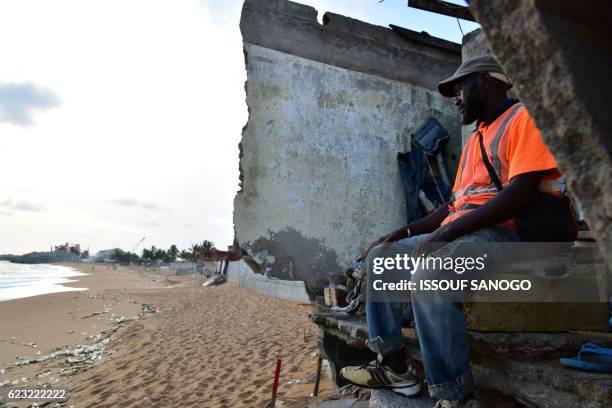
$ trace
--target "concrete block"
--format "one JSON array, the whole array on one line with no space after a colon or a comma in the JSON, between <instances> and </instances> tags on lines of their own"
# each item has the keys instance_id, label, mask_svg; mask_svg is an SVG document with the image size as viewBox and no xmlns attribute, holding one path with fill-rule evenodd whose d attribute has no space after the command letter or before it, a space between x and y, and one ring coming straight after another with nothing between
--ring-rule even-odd
<instances>
[{"instance_id":1,"label":"concrete block","mask_svg":"<svg viewBox=\"0 0 612 408\"><path fill-rule=\"evenodd\" d=\"M367 401L360 401L355 398L349 399L341 399L337 400L323 401L308 405L308 408L368 408L369 405Z\"/></svg>"},{"instance_id":2,"label":"concrete block","mask_svg":"<svg viewBox=\"0 0 612 408\"><path fill-rule=\"evenodd\" d=\"M514 302L510 303L466 303L465 308L468 319L468 325L471 330L494 332L559 332L575 330L595 331L604 332L608 330L608 306L606 302L588 303L523 303Z\"/></svg>"},{"instance_id":3,"label":"concrete block","mask_svg":"<svg viewBox=\"0 0 612 408\"><path fill-rule=\"evenodd\" d=\"M305 290L304 283L299 281L290 281L270 279L260 274L256 274L242 261L231 262L228 267L228 281L250 290L275 298L279 298L299 302L309 302L308 296Z\"/></svg>"},{"instance_id":4,"label":"concrete block","mask_svg":"<svg viewBox=\"0 0 612 408\"><path fill-rule=\"evenodd\" d=\"M512 397L528 406L548 408L565 407L605 407L612 406L612 377L607 374L588 372L564 368L558 363L558 358L564 356L575 356L583 343L587 341L595 341L609 347L612 340L610 333L482 333L470 332L471 344L471 366L479 389L487 389ZM329 358L333 373L337 373L342 366L359 364L372 360L372 354L364 344L368 336L365 318L343 317L323 313L314 315L313 319L319 326L318 344L325 356ZM422 361L415 329L406 329L402 330L407 342L407 353L410 358ZM495 395L490 395L486 400L483 392L486 407L508 406L495 403ZM340 381L336 374L334 381Z\"/></svg>"},{"instance_id":5,"label":"concrete block","mask_svg":"<svg viewBox=\"0 0 612 408\"><path fill-rule=\"evenodd\" d=\"M369 403L369 408L429 408L434 406L435 401L426 395L420 395L413 398L409 398L396 393L390 390L384 389L378 389L372 391Z\"/></svg>"},{"instance_id":6,"label":"concrete block","mask_svg":"<svg viewBox=\"0 0 612 408\"><path fill-rule=\"evenodd\" d=\"M276 292L277 296L276 297L283 299L290 299L293 293L290 287L282 287L278 285L276 288Z\"/></svg>"}]
</instances>

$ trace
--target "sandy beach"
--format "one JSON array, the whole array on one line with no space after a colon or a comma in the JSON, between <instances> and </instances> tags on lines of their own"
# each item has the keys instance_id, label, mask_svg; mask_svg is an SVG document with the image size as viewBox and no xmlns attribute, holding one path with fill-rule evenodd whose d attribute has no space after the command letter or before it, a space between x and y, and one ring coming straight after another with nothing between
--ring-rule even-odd
<instances>
[{"instance_id":1,"label":"sandy beach","mask_svg":"<svg viewBox=\"0 0 612 408\"><path fill-rule=\"evenodd\" d=\"M89 288L84 292L65 292L0 302L0 382L3 393L12 388L40 388L46 386L70 391L65 407L263 407L269 401L276 358L283 359L277 406L303 407L313 400L310 396L314 384L295 384L296 380L303 380L313 373L316 365L315 327L307 319L309 308L296 303L269 298L228 283L214 288L202 288L203 279L197 276L176 276L162 270L121 267L115 269L102 265L67 265L89 275L76 277L69 286ZM323 374L319 399L326 399L334 395L329 381ZM29 406L23 402L17 405L11 399L9 406Z\"/></svg>"}]
</instances>

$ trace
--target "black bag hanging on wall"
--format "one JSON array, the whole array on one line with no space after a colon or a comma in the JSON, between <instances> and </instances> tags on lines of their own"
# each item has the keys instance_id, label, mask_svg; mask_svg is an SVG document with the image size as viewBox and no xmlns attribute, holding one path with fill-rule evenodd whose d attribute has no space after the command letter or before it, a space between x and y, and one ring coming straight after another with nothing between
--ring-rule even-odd
<instances>
[{"instance_id":1,"label":"black bag hanging on wall","mask_svg":"<svg viewBox=\"0 0 612 408\"><path fill-rule=\"evenodd\" d=\"M564 195L559 196L539 191L537 195L536 203L531 207L514 218L517 234L522 241L531 242L570 242L576 240L578 232L577 224L571 208L569 198ZM479 142L484 164L497 190L501 191L503 187L499 178L490 162L484 146L482 133L478 132Z\"/></svg>"}]
</instances>

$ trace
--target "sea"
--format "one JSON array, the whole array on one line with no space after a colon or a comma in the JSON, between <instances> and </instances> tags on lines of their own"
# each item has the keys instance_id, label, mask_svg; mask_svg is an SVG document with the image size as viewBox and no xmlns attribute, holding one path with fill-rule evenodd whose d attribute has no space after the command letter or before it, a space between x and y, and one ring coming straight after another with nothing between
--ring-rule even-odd
<instances>
[{"instance_id":1,"label":"sea","mask_svg":"<svg viewBox=\"0 0 612 408\"><path fill-rule=\"evenodd\" d=\"M69 291L80 291L87 290L87 288L77 288L64 286L65 283L76 282L72 278L78 276L87 275L72 268L64 266L45 264L18 264L5 261L0 261L0 301L3 301L40 295L49 293L53 293Z\"/></svg>"}]
</instances>

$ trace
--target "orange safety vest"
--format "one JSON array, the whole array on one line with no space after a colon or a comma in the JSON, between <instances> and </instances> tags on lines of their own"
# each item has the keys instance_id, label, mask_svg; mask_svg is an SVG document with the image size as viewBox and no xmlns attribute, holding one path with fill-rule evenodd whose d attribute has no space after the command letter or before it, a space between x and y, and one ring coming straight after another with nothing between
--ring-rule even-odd
<instances>
[{"instance_id":1,"label":"orange safety vest","mask_svg":"<svg viewBox=\"0 0 612 408\"><path fill-rule=\"evenodd\" d=\"M565 183L557 169L556 161L542 140L541 134L523 104L517 102L489 124L481 123L467 142L463 150L453 190L453 202L450 206L450 213L442 224L450 222L492 199L498 192L484 164L481 151L478 133L482 133L485 149L493 166L504 187L512 178L520 174L537 171L554 170L551 174L543 179L539 187L540 191L558 194L565 190ZM513 220L502 223L509 227L514 228Z\"/></svg>"}]
</instances>

